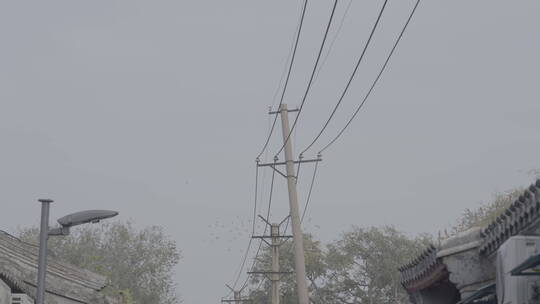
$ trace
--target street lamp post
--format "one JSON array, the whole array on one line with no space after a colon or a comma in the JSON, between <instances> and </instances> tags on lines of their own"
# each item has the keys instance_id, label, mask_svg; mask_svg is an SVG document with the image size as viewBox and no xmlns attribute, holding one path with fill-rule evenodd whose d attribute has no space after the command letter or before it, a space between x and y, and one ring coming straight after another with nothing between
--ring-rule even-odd
<instances>
[{"instance_id":1,"label":"street lamp post","mask_svg":"<svg viewBox=\"0 0 540 304\"><path fill-rule=\"evenodd\" d=\"M38 201L42 204L41 209L41 222L40 227L39 248L38 265L37 288L37 295L36 299L38 304L44 304L44 292L45 284L47 247L48 234L49 230L49 214L50 204L54 201L49 199L41 199Z\"/></svg>"},{"instance_id":2,"label":"street lamp post","mask_svg":"<svg viewBox=\"0 0 540 304\"><path fill-rule=\"evenodd\" d=\"M96 223L104 219L113 217L119 214L117 213L119 212L106 210L91 210L83 211L67 215L59 219L58 222L61 227L50 229L49 226L49 218L50 204L54 201L50 199L39 199L38 201L42 204L41 211L41 217L39 245L37 285L36 304L44 304L45 294L45 285L47 261L47 245L49 236L65 236L69 235L71 227L87 223Z\"/></svg>"}]
</instances>

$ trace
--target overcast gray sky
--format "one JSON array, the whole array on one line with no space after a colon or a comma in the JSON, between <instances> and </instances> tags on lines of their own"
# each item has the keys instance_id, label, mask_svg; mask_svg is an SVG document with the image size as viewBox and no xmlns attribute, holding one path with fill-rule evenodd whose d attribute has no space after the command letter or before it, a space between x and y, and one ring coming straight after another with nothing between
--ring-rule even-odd
<instances>
[{"instance_id":1,"label":"overcast gray sky","mask_svg":"<svg viewBox=\"0 0 540 304\"><path fill-rule=\"evenodd\" d=\"M140 226L161 224L182 249L184 257L176 271L179 291L187 304L218 303L236 270L249 235L254 181L254 159L262 146L268 127L268 112L285 63L299 15L300 1L178 1L166 0L24 1L0 0L0 181L2 192L1 229L13 233L17 226L37 225L39 216L38 197L54 198L52 218L85 208L119 209L122 219L132 219ZM509 1L498 0L424 0L389 67L369 102L342 138L324 153L305 228L324 241L332 240L349 227L391 224L411 234L436 231L452 224L462 211L490 198L493 192L533 182L527 171L539 167L539 112L540 1L533 0ZM294 140L297 151L308 144L324 122L345 83L382 1L354 1L341 31L307 101ZM318 147L330 139L356 107L411 8L413 1L391 0L378 33L351 90ZM291 107L298 105L320 42L332 1L310 1L294 71L285 100ZM272 220L281 220L287 209L284 179L277 179ZM311 166L304 166L299 187L301 201L305 200ZM279 148L279 136L272 137L268 158ZM336 13L339 21L349 1L341 0ZM265 173L262 198L267 199L269 171ZM305 156L314 157L317 147Z\"/></svg>"}]
</instances>

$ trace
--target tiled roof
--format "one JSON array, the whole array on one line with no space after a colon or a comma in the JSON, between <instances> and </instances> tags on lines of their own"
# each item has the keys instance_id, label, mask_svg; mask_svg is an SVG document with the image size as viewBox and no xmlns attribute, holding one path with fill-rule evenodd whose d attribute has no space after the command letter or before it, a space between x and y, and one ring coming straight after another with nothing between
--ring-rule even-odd
<instances>
[{"instance_id":1,"label":"tiled roof","mask_svg":"<svg viewBox=\"0 0 540 304\"><path fill-rule=\"evenodd\" d=\"M78 301L82 303L93 303L91 304L104 303L100 292L107 284L106 278L96 274L59 261L49 256L47 260L47 282L46 289L48 293L53 294ZM0 277L14 286L11 286L23 291L32 297L34 297L36 285L38 249L36 246L26 243L0 230Z\"/></svg>"},{"instance_id":2,"label":"tiled roof","mask_svg":"<svg viewBox=\"0 0 540 304\"><path fill-rule=\"evenodd\" d=\"M538 180L525 190L516 201L499 216L482 230L481 235L483 239L483 243L480 248L480 253L484 255L489 255L493 253L510 237L527 231L535 228L540 221L540 180Z\"/></svg>"},{"instance_id":3,"label":"tiled roof","mask_svg":"<svg viewBox=\"0 0 540 304\"><path fill-rule=\"evenodd\" d=\"M447 277L448 273L445 266L442 262L440 258L437 257L437 250L435 246L431 245L423 252L412 261L410 263L399 268L401 275L401 284L409 291L419 290L424 288Z\"/></svg>"}]
</instances>

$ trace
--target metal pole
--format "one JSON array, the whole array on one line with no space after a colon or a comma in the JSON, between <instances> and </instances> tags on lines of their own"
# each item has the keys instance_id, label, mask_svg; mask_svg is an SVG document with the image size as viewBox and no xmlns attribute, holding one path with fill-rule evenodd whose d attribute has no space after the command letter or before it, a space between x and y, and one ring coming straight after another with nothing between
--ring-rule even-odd
<instances>
[{"instance_id":1,"label":"metal pole","mask_svg":"<svg viewBox=\"0 0 540 304\"><path fill-rule=\"evenodd\" d=\"M280 228L279 224L271 224L272 250L272 273L271 277L272 289L272 304L280 304L280 294L279 290L280 282L280 277L279 252L280 242L279 237L280 231L279 233Z\"/></svg>"},{"instance_id":2,"label":"metal pole","mask_svg":"<svg viewBox=\"0 0 540 304\"><path fill-rule=\"evenodd\" d=\"M234 291L234 297L235 303L239 303L243 302L241 300L241 292L239 291Z\"/></svg>"},{"instance_id":3,"label":"metal pole","mask_svg":"<svg viewBox=\"0 0 540 304\"><path fill-rule=\"evenodd\" d=\"M288 187L291 220L294 245L295 264L296 280L299 304L309 304L308 290L307 285L305 265L305 260L303 242L303 236L299 214L298 199L296 185L296 180L292 150L291 138L289 136L290 131L287 106L286 104L282 104L280 108L283 138L285 143L284 153L285 153L286 168Z\"/></svg>"},{"instance_id":4,"label":"metal pole","mask_svg":"<svg viewBox=\"0 0 540 304\"><path fill-rule=\"evenodd\" d=\"M41 218L40 233L39 246L38 269L37 285L36 304L44 304L45 294L46 263L47 263L46 256L47 258L47 245L49 229L49 216L50 204L54 201L49 199L41 199L38 201L42 204L41 213Z\"/></svg>"}]
</instances>

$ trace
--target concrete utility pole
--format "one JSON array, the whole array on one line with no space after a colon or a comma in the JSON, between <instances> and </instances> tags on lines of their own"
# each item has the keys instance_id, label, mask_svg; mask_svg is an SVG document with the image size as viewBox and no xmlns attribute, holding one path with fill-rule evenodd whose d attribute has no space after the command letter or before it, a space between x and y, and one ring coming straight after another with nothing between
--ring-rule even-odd
<instances>
[{"instance_id":1,"label":"concrete utility pole","mask_svg":"<svg viewBox=\"0 0 540 304\"><path fill-rule=\"evenodd\" d=\"M266 219L259 215L260 218L271 228L270 232L270 236L253 236L253 238L258 238L262 239L265 243L271 247L272 253L272 265L271 271L264 271L248 272L248 274L261 274L266 275L271 282L272 286L271 293L271 304L280 304L280 286L281 274L290 274L290 272L280 272L279 254L281 245L283 245L285 241L281 241L280 239L287 239L293 237L286 235L281 235L281 226L289 217L285 219L280 223L271 223ZM266 241L267 238L271 239L271 242Z\"/></svg>"},{"instance_id":2,"label":"concrete utility pole","mask_svg":"<svg viewBox=\"0 0 540 304\"><path fill-rule=\"evenodd\" d=\"M272 289L272 304L279 304L280 300L280 293L279 288L280 282L280 277L279 270L280 272L279 257L279 248L281 244L279 240L279 224L271 224L272 258L272 273L271 277Z\"/></svg>"},{"instance_id":3,"label":"concrete utility pole","mask_svg":"<svg viewBox=\"0 0 540 304\"><path fill-rule=\"evenodd\" d=\"M292 152L292 140L289 135L290 133L287 104L282 104L279 110L281 117L283 138L285 146L284 150L285 154L286 168L286 172L288 187L289 200L294 248L296 280L299 304L309 304L307 281L305 266L305 259L303 241L303 236L299 214L298 199L296 184L296 178L294 166L294 162Z\"/></svg>"},{"instance_id":4,"label":"concrete utility pole","mask_svg":"<svg viewBox=\"0 0 540 304\"><path fill-rule=\"evenodd\" d=\"M301 220L299 215L298 198L296 186L297 178L295 174L294 164L317 162L322 161L319 154L316 159L305 160L301 159L294 161L292 154L292 140L290 136L290 129L288 115L289 112L297 112L300 110L288 110L286 104L282 104L278 110L274 112L270 110L269 114L281 114L282 129L284 144L285 162L277 162L277 156L274 163L258 164L259 167L270 167L282 176L287 179L291 222L294 245L295 267L297 289L299 304L309 304L309 300L307 284L307 279L305 267L305 260L303 242L303 235L301 227ZM286 173L281 172L276 166L286 165Z\"/></svg>"}]
</instances>

